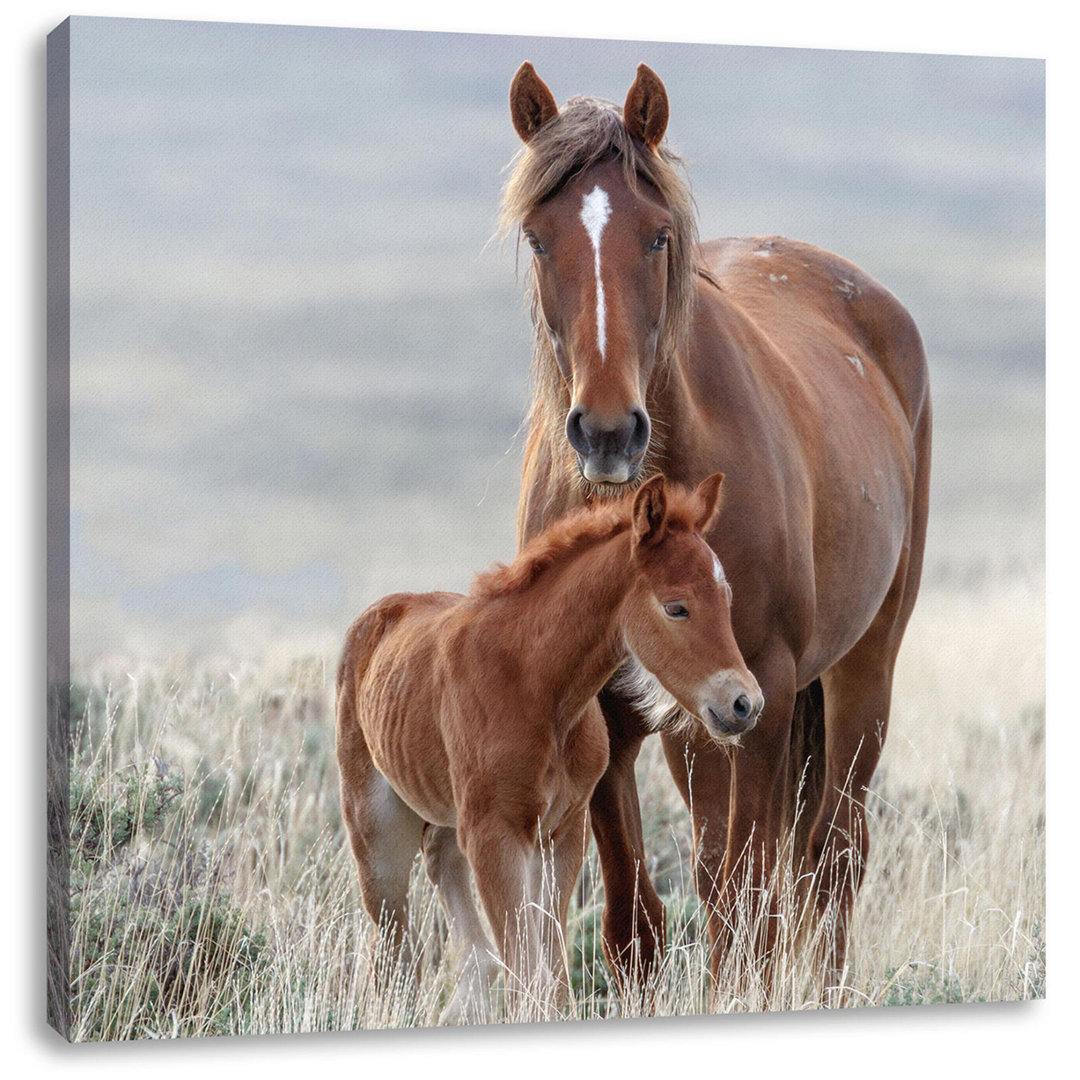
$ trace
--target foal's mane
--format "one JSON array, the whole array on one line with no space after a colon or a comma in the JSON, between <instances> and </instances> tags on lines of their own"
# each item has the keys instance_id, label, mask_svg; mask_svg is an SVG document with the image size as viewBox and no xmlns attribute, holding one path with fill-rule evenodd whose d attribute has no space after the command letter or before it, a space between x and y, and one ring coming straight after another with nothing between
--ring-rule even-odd
<instances>
[{"instance_id":1,"label":"foal's mane","mask_svg":"<svg viewBox=\"0 0 1080 1080\"><path fill-rule=\"evenodd\" d=\"M694 276L698 272L696 210L690 190L682 172L683 160L663 142L654 152L632 137L623 122L621 109L608 101L579 96L573 98L525 144L512 161L510 176L504 188L500 222L505 237L517 230L526 214L580 171L609 158L621 159L628 184L634 189L643 180L657 189L672 214L673 232L669 246L667 297L664 325L658 346L657 367L658 372L686 341L694 293ZM535 276L530 271L528 293L536 335L533 356L534 391L528 425L534 430L552 425L559 431L569 405L568 390L558 370L550 340L541 325Z\"/></svg>"},{"instance_id":2,"label":"foal's mane","mask_svg":"<svg viewBox=\"0 0 1080 1080\"><path fill-rule=\"evenodd\" d=\"M630 528L635 494L631 493L621 499L594 503L571 513L555 522L528 542L515 559L509 565L497 564L476 576L470 590L472 598L486 600L517 593L529 587L547 569L568 560L594 545L602 543ZM678 485L668 483L665 488L667 504L667 527L674 530L692 530L702 509L693 492Z\"/></svg>"}]
</instances>

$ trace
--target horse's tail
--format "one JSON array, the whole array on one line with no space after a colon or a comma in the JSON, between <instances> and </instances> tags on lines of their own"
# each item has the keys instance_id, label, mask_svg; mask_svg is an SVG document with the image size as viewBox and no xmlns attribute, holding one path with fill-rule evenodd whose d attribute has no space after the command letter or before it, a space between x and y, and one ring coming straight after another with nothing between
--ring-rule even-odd
<instances>
[{"instance_id":1,"label":"horse's tail","mask_svg":"<svg viewBox=\"0 0 1080 1080\"><path fill-rule=\"evenodd\" d=\"M797 693L793 715L790 762L792 771L785 802L785 818L788 823L794 822L794 853L797 860L806 852L810 834L822 801L825 783L825 712L824 693L820 679L816 679Z\"/></svg>"}]
</instances>

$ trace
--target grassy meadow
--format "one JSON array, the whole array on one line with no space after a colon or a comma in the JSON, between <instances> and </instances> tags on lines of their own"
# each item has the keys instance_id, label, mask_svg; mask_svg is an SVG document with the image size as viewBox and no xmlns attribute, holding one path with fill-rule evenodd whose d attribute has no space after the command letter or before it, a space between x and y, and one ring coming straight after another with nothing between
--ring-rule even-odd
<instances>
[{"instance_id":1,"label":"grassy meadow","mask_svg":"<svg viewBox=\"0 0 1080 1080\"><path fill-rule=\"evenodd\" d=\"M333 742L334 649L323 648L250 660L96 661L74 666L72 692L71 847L73 1039L110 1039L436 1025L455 978L441 914L419 860L414 875L413 933L422 946L423 974L415 987L408 973L392 971L363 911L339 812ZM1045 993L1044 728L1044 591L1039 547L1042 451L1029 435L1041 423L1041 395L1011 394L1013 418L986 453L962 452L988 414L941 395L934 521L925 582L898 664L891 728L870 797L872 853L858 902L842 1001L852 1007L1026 999ZM669 950L653 990L654 1009L663 1015L754 1010L766 1004L745 945L736 948L712 996L700 908L692 887L688 816L668 775L658 740L648 741L638 766L650 872L668 907ZM597 940L602 891L592 847L572 905L568 942L573 988L568 1020L640 1015L640 1000L621 1000L609 984ZM806 1009L834 1003L813 980L809 949L792 944L784 951L771 1008ZM1008 459L1018 488L964 499L975 474ZM492 1020L528 1019L528 1010L505 1005L496 986ZM376 972L391 979L392 993L377 990ZM795 924L796 904L791 899L784 917Z\"/></svg>"},{"instance_id":2,"label":"grassy meadow","mask_svg":"<svg viewBox=\"0 0 1080 1080\"><path fill-rule=\"evenodd\" d=\"M71 775L73 1039L111 1039L436 1024L454 977L438 906L418 861L414 884L414 933L423 944L424 970L417 994L401 972L396 995L379 993L372 972L384 963L363 912L338 807L332 728L333 662L315 656L286 664L173 666L87 670L74 686L76 752ZM1038 696L1011 698L1019 672L1040 683L1042 604L1030 596L949 597L930 594L919 609L899 675L893 726L871 796L872 859L858 902L845 1003L883 1005L1010 1000L1042 996L1044 983L1043 712ZM639 776L651 873L668 906L671 946L656 985L656 1010L666 1015L761 1008L761 988L739 954L713 1002L689 858L687 814L668 776L658 740L650 740L639 762ZM575 992L567 1018L599 1018L637 1014L641 1005L619 1000L608 985L596 935L602 894L592 850L572 907L569 947ZM805 952L786 955L774 1008L802 1009L822 1005ZM986 626L1002 629L997 646L979 649L960 678L940 660L957 639L986 639ZM1029 646L1018 665L1018 643Z\"/></svg>"}]
</instances>

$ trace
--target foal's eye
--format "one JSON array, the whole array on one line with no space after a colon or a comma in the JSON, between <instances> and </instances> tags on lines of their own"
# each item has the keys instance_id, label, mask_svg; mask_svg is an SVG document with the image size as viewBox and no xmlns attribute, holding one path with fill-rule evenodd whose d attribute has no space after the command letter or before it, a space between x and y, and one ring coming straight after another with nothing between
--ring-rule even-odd
<instances>
[{"instance_id":1,"label":"foal's eye","mask_svg":"<svg viewBox=\"0 0 1080 1080\"><path fill-rule=\"evenodd\" d=\"M666 229L660 231L654 240L651 246L651 251L660 251L667 247L670 239L670 234Z\"/></svg>"},{"instance_id":2,"label":"foal's eye","mask_svg":"<svg viewBox=\"0 0 1080 1080\"><path fill-rule=\"evenodd\" d=\"M525 237L533 252L538 255L546 254L546 250L537 237L533 234L527 233Z\"/></svg>"},{"instance_id":3,"label":"foal's eye","mask_svg":"<svg viewBox=\"0 0 1080 1080\"><path fill-rule=\"evenodd\" d=\"M674 602L663 604L663 610L668 617L674 619L684 619L689 618L689 610L681 603Z\"/></svg>"}]
</instances>

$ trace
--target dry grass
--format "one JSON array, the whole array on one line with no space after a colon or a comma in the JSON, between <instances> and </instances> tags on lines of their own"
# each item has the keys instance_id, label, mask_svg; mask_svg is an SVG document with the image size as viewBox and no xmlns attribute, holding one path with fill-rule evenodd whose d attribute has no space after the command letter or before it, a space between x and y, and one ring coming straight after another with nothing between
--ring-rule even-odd
<instances>
[{"instance_id":1,"label":"dry grass","mask_svg":"<svg viewBox=\"0 0 1080 1080\"><path fill-rule=\"evenodd\" d=\"M72 962L74 986L72 1038L89 1039L435 1025L454 981L441 915L423 872L415 873L413 932L424 960L423 976L393 970L363 914L338 810L330 693L334 662L328 657L288 663L125 666L112 662L75 673L76 747L71 779L74 805ZM843 1003L873 1005L1031 998L1044 994L1044 895L1043 609L1041 595L999 588L980 594L928 593L921 601L898 672L892 728L870 799L872 856L858 904ZM700 911L690 883L687 818L653 739L638 763L651 872L669 907L670 946L653 990L656 1011L664 1015L759 1009L765 1001L745 943L734 949L712 1001ZM602 896L592 851L573 903L568 945L575 983L568 1018L605 1018L640 1013L639 1002L620 1000L608 985L596 935ZM792 943L784 951L771 1008L802 1009L825 1005L807 954ZM522 1018L508 1013L496 987L492 1019ZM791 896L781 939L795 925L797 904Z\"/></svg>"}]
</instances>

